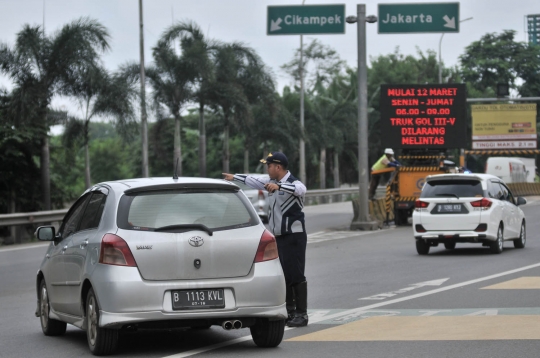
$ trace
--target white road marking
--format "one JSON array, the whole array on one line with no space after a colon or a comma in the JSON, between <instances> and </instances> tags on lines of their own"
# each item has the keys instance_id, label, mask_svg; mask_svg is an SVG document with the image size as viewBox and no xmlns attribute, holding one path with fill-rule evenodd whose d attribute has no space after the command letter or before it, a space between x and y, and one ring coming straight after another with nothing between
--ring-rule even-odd
<instances>
[{"instance_id":1,"label":"white road marking","mask_svg":"<svg viewBox=\"0 0 540 358\"><path fill-rule=\"evenodd\" d=\"M20 250L29 249L41 247L45 247L49 245L50 244L48 241L47 243L43 243L32 245L26 245L22 247L6 248L0 248L0 253L5 252L17 251Z\"/></svg>"},{"instance_id":2,"label":"white road marking","mask_svg":"<svg viewBox=\"0 0 540 358\"><path fill-rule=\"evenodd\" d=\"M323 315L310 319L310 324L337 318L344 320L352 318L361 314L368 310L414 299L466 286L523 271L535 268L540 267L540 263L539 263L491 275L443 287L420 293L383 302L377 303L348 310L330 315ZM245 336L233 340L227 341L217 344L211 346L203 347L173 355L165 357L163 358L182 358L239 343L251 340L251 336ZM293 329L287 326L286 330Z\"/></svg>"},{"instance_id":3,"label":"white road marking","mask_svg":"<svg viewBox=\"0 0 540 358\"><path fill-rule=\"evenodd\" d=\"M330 241L344 239L352 237L362 236L376 233L379 231L321 231L312 234L308 234L308 238L307 243L309 244L326 241Z\"/></svg>"},{"instance_id":4,"label":"white road marking","mask_svg":"<svg viewBox=\"0 0 540 358\"><path fill-rule=\"evenodd\" d=\"M359 298L358 300L381 300L398 295L399 294L411 291L417 288L428 286L440 286L450 278L445 278L443 279L433 280L410 285L408 287L394 291L379 294L363 298Z\"/></svg>"}]
</instances>

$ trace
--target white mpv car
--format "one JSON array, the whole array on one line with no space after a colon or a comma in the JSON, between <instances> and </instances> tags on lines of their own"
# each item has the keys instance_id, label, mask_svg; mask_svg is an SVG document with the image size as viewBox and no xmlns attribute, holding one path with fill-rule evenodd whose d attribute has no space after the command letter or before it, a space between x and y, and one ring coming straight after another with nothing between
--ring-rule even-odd
<instances>
[{"instance_id":1,"label":"white mpv car","mask_svg":"<svg viewBox=\"0 0 540 358\"><path fill-rule=\"evenodd\" d=\"M512 240L515 248L524 248L526 241L526 223L523 211L518 206L526 203L526 199L519 197L514 197L504 181L495 176L488 174L441 174L427 177L419 199L416 201L413 216L413 229L418 254L425 255L429 253L430 247L443 243L446 249L454 249L457 243L480 243L484 246L489 246L493 253L498 254L503 251L503 241Z\"/></svg>"}]
</instances>

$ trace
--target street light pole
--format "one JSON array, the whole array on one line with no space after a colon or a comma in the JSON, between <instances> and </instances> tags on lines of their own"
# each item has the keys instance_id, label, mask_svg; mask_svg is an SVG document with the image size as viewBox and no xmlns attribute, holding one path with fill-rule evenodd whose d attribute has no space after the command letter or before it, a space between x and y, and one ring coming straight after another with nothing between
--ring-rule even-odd
<instances>
[{"instance_id":1,"label":"street light pole","mask_svg":"<svg viewBox=\"0 0 540 358\"><path fill-rule=\"evenodd\" d=\"M441 36L439 43L438 62L438 77L439 83L442 83L442 65L441 46L443 38L443 37L445 33L442 33ZM473 17L470 17L459 21L459 23L473 19Z\"/></svg>"},{"instance_id":2,"label":"street light pole","mask_svg":"<svg viewBox=\"0 0 540 358\"><path fill-rule=\"evenodd\" d=\"M300 98L300 116L301 136L299 144L300 168L299 173L300 181L307 185L306 176L305 153L304 128L304 75L303 52L303 35L300 35ZM303 6L306 0L302 0L302 4Z\"/></svg>"},{"instance_id":3,"label":"street light pole","mask_svg":"<svg viewBox=\"0 0 540 358\"><path fill-rule=\"evenodd\" d=\"M359 200L357 221L351 222L351 229L370 230L374 230L378 229L378 222L371 220L368 207L368 123L367 96L367 72L366 49L366 22L373 23L377 21L377 16L370 16L366 17L366 4L357 4L357 17L350 16L345 19L349 23L357 22L358 60L358 139L358 159L359 181Z\"/></svg>"},{"instance_id":4,"label":"street light pole","mask_svg":"<svg viewBox=\"0 0 540 358\"><path fill-rule=\"evenodd\" d=\"M142 0L139 0L139 16L140 38L140 92L141 107L142 145L142 177L149 177L148 160L148 137L147 116L146 107L145 90L144 45L143 22L143 5Z\"/></svg>"}]
</instances>

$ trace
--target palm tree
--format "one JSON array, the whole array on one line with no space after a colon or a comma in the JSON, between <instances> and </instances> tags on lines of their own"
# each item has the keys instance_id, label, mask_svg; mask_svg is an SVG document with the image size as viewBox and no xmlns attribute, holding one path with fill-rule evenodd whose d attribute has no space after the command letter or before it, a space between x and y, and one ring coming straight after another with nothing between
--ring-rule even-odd
<instances>
[{"instance_id":1,"label":"palm tree","mask_svg":"<svg viewBox=\"0 0 540 358\"><path fill-rule=\"evenodd\" d=\"M273 79L260 58L253 49L239 43L223 44L218 48L214 56L215 70L215 79L210 97L214 111L223 118L223 150L222 155L224 172L229 172L230 153L229 146L230 127L233 125L242 130L252 124L252 110L251 105L274 92Z\"/></svg>"},{"instance_id":2,"label":"palm tree","mask_svg":"<svg viewBox=\"0 0 540 358\"><path fill-rule=\"evenodd\" d=\"M91 176L89 150L89 125L91 120L96 117L106 117L116 119L118 126L126 126L127 122L134 121L134 109L132 104L137 92L125 78L118 74L114 75L109 74L106 70L101 67L96 66L84 70L75 83L70 86L69 93L78 99L80 108L83 113L83 119L72 118L67 122L63 137L65 146L69 148L73 146L74 142L79 138L82 143L85 154L85 184L87 188L91 186Z\"/></svg>"},{"instance_id":3,"label":"palm tree","mask_svg":"<svg viewBox=\"0 0 540 358\"><path fill-rule=\"evenodd\" d=\"M181 126L181 112L192 97L191 84L195 78L188 62L182 56L177 54L167 41L160 40L157 45L153 49L154 65L147 69L146 75L153 89L153 97L158 113L158 118L164 118L162 111L162 105L166 106L175 119L174 146L173 169L178 162L177 175L182 176Z\"/></svg>"},{"instance_id":4,"label":"palm tree","mask_svg":"<svg viewBox=\"0 0 540 358\"><path fill-rule=\"evenodd\" d=\"M352 126L356 111L355 100L352 91L348 88L345 77L335 74L333 79L327 87L320 80L315 84L314 89L308 96L310 99L308 103L309 110L308 112L310 120L308 126L312 144L316 143L320 150L319 169L319 187L322 189L326 188L326 159L327 149L334 148L334 166L338 165L338 155L343 149L344 145L345 135ZM334 175L334 184L339 185L339 176Z\"/></svg>"},{"instance_id":5,"label":"palm tree","mask_svg":"<svg viewBox=\"0 0 540 358\"><path fill-rule=\"evenodd\" d=\"M0 44L0 68L3 73L8 75L18 89L17 94L21 96L20 101L31 102L35 110L30 113L31 119L41 134L41 180L43 207L44 211L51 209L50 189L49 156L49 147L48 130L52 123L47 114L52 99L55 94L67 94L71 91L71 87L85 70L97 66L100 54L109 48L108 40L109 34L106 28L97 21L86 18L81 18L64 26L57 32L48 37L40 26L24 25L22 30L17 34L16 42L13 48L6 44Z\"/></svg>"},{"instance_id":6,"label":"palm tree","mask_svg":"<svg viewBox=\"0 0 540 358\"><path fill-rule=\"evenodd\" d=\"M217 49L219 44L212 40L206 39L202 31L198 25L193 22L180 22L172 26L163 34L161 40L169 45L174 43L179 40L184 59L192 72L193 78L192 82L193 88L193 100L197 102L199 106L199 174L202 178L206 176L206 129L204 113L206 104L208 104L212 89L212 83L214 79L214 75L212 57Z\"/></svg>"}]
</instances>

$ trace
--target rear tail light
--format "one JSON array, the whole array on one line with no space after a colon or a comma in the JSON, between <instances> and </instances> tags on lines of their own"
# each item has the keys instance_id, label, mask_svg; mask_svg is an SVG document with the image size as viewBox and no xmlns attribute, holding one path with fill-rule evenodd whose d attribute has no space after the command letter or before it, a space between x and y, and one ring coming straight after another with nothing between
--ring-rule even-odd
<instances>
[{"instance_id":1,"label":"rear tail light","mask_svg":"<svg viewBox=\"0 0 540 358\"><path fill-rule=\"evenodd\" d=\"M420 200L416 200L415 203L415 207L416 209L421 208L426 208L430 205L428 204L430 203L426 202Z\"/></svg>"},{"instance_id":2,"label":"rear tail light","mask_svg":"<svg viewBox=\"0 0 540 358\"><path fill-rule=\"evenodd\" d=\"M265 200L264 193L262 190L259 190L258 193L258 199L261 200Z\"/></svg>"},{"instance_id":3,"label":"rear tail light","mask_svg":"<svg viewBox=\"0 0 540 358\"><path fill-rule=\"evenodd\" d=\"M256 263L276 259L279 257L278 254L277 244L274 236L267 230L265 230L262 235L260 241L256 254L254 262Z\"/></svg>"},{"instance_id":4,"label":"rear tail light","mask_svg":"<svg viewBox=\"0 0 540 358\"><path fill-rule=\"evenodd\" d=\"M125 266L136 267L137 265L130 249L128 245L125 240L118 236L113 234L105 234L102 239L99 263L111 265Z\"/></svg>"},{"instance_id":5,"label":"rear tail light","mask_svg":"<svg viewBox=\"0 0 540 358\"><path fill-rule=\"evenodd\" d=\"M418 232L422 233L426 232L426 229L420 224L416 224L415 226L415 230Z\"/></svg>"},{"instance_id":6,"label":"rear tail light","mask_svg":"<svg viewBox=\"0 0 540 358\"><path fill-rule=\"evenodd\" d=\"M486 198L481 198L483 199L471 202L470 201L471 206L485 210L489 209L492 205L492 201Z\"/></svg>"}]
</instances>

